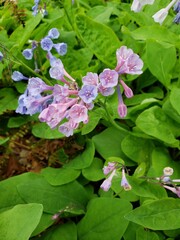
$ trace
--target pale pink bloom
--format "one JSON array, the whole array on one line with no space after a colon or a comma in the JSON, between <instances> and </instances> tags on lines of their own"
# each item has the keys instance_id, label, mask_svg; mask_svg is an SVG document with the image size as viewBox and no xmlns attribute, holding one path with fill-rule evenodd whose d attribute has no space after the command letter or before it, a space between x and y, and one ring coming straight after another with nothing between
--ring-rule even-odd
<instances>
[{"instance_id":1,"label":"pale pink bloom","mask_svg":"<svg viewBox=\"0 0 180 240\"><path fill-rule=\"evenodd\" d=\"M162 24L165 19L167 16L170 9L177 1L178 0L172 0L166 7L161 9L152 16L155 22L157 22L161 24Z\"/></svg>"},{"instance_id":2,"label":"pale pink bloom","mask_svg":"<svg viewBox=\"0 0 180 240\"><path fill-rule=\"evenodd\" d=\"M88 120L88 112L87 108L83 105L79 104L76 104L72 106L69 111L69 117L76 123L80 123L81 121L83 122Z\"/></svg>"},{"instance_id":3,"label":"pale pink bloom","mask_svg":"<svg viewBox=\"0 0 180 240\"><path fill-rule=\"evenodd\" d=\"M121 185L124 189L124 190L128 191L131 190L132 187L131 186L128 182L125 175L125 171L123 167L122 170L122 174Z\"/></svg>"},{"instance_id":4,"label":"pale pink bloom","mask_svg":"<svg viewBox=\"0 0 180 240\"><path fill-rule=\"evenodd\" d=\"M174 193L180 198L180 187L172 187L165 185L163 185L163 187L169 190Z\"/></svg>"},{"instance_id":5,"label":"pale pink bloom","mask_svg":"<svg viewBox=\"0 0 180 240\"><path fill-rule=\"evenodd\" d=\"M72 136L73 134L74 129L75 129L77 128L79 124L74 122L71 118L69 121L64 123L60 125L59 130L59 131L65 135L67 137Z\"/></svg>"},{"instance_id":6,"label":"pale pink bloom","mask_svg":"<svg viewBox=\"0 0 180 240\"><path fill-rule=\"evenodd\" d=\"M146 5L149 4L149 5L154 3L154 0L133 0L133 2L131 6L131 10L135 12L137 12L141 11L141 10L145 4Z\"/></svg>"},{"instance_id":7,"label":"pale pink bloom","mask_svg":"<svg viewBox=\"0 0 180 240\"><path fill-rule=\"evenodd\" d=\"M110 189L112 182L112 180L116 173L116 169L114 169L110 175L106 180L104 180L100 187L101 188L105 191L108 191Z\"/></svg>"},{"instance_id":8,"label":"pale pink bloom","mask_svg":"<svg viewBox=\"0 0 180 240\"><path fill-rule=\"evenodd\" d=\"M117 61L117 65L115 69L119 74L125 74L123 73L129 74L133 74L131 75L137 74L141 74L142 72L143 62L138 55L133 52L132 49L128 49L126 46L122 46L119 50L118 48L116 52Z\"/></svg>"},{"instance_id":9,"label":"pale pink bloom","mask_svg":"<svg viewBox=\"0 0 180 240\"><path fill-rule=\"evenodd\" d=\"M86 85L91 85L98 86L98 75L96 73L88 72L82 79L83 84Z\"/></svg>"},{"instance_id":10,"label":"pale pink bloom","mask_svg":"<svg viewBox=\"0 0 180 240\"><path fill-rule=\"evenodd\" d=\"M108 162L108 165L103 167L103 172L106 176L108 174L115 169L116 163L114 162Z\"/></svg>"}]
</instances>

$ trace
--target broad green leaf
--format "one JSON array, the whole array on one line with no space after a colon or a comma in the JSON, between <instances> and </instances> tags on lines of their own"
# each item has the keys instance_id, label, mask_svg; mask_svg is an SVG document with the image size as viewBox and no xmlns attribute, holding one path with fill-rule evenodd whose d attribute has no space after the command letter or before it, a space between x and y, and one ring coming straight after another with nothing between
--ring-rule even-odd
<instances>
[{"instance_id":1,"label":"broad green leaf","mask_svg":"<svg viewBox=\"0 0 180 240\"><path fill-rule=\"evenodd\" d=\"M98 153L105 159L109 158L110 157L118 157L122 158L125 162L126 165L128 165L129 161L125 154L123 152L121 148L121 143L124 138L126 135L127 134L123 131L120 131L113 127L109 127L111 128L108 128L99 134L95 135L92 139L95 145L95 147ZM131 162L130 164L132 164Z\"/></svg>"},{"instance_id":2,"label":"broad green leaf","mask_svg":"<svg viewBox=\"0 0 180 240\"><path fill-rule=\"evenodd\" d=\"M33 31L37 26L40 22L43 17L42 14L39 13L36 17L31 18L27 21L26 22L25 28L21 27L23 26L21 25L17 28L15 30L11 35L10 37L10 41L14 41L15 44L14 45L11 49L11 52L13 52L13 54L18 47L19 52L21 50L25 43L29 40L31 35Z\"/></svg>"},{"instance_id":3,"label":"broad green leaf","mask_svg":"<svg viewBox=\"0 0 180 240\"><path fill-rule=\"evenodd\" d=\"M143 240L141 239L146 240L159 240L159 239L158 235L154 232L141 228L138 228L136 232L136 240Z\"/></svg>"},{"instance_id":4,"label":"broad green leaf","mask_svg":"<svg viewBox=\"0 0 180 240\"><path fill-rule=\"evenodd\" d=\"M121 199L113 198L95 198L90 201L87 208L87 212L86 214L78 224L78 234L79 240L110 240L108 239L118 240L122 237L128 225L128 221L124 220L124 215L130 211L132 207L131 208L131 204L127 201Z\"/></svg>"},{"instance_id":5,"label":"broad green leaf","mask_svg":"<svg viewBox=\"0 0 180 240\"><path fill-rule=\"evenodd\" d=\"M69 167L75 169L81 169L86 168L90 166L94 158L95 150L94 144L92 140L87 140L86 146L84 151L68 163L69 164L64 165L64 167L68 167L69 169Z\"/></svg>"},{"instance_id":6,"label":"broad green leaf","mask_svg":"<svg viewBox=\"0 0 180 240\"><path fill-rule=\"evenodd\" d=\"M82 173L85 178L91 181L98 181L104 178L104 175L102 170L103 166L103 164L102 160L98 158L94 158L92 163L89 167L82 169Z\"/></svg>"},{"instance_id":7,"label":"broad green leaf","mask_svg":"<svg viewBox=\"0 0 180 240\"><path fill-rule=\"evenodd\" d=\"M151 157L151 153L154 147L154 145L152 141L151 140L138 137L130 135L127 135L123 140L121 144L122 149L125 154L132 160L138 163L149 161L150 161Z\"/></svg>"},{"instance_id":8,"label":"broad green leaf","mask_svg":"<svg viewBox=\"0 0 180 240\"><path fill-rule=\"evenodd\" d=\"M175 139L175 134L177 134L179 130L175 122L174 122L167 116L166 116L161 108L157 106L154 106L142 112L136 120L137 127L147 134L156 138L162 141L175 147L179 146L179 141ZM174 130L176 127L176 133L175 130Z\"/></svg>"},{"instance_id":9,"label":"broad green leaf","mask_svg":"<svg viewBox=\"0 0 180 240\"><path fill-rule=\"evenodd\" d=\"M141 162L137 168L135 170L133 176L137 178L140 177L145 176L145 175L147 168L147 163L143 162Z\"/></svg>"},{"instance_id":10,"label":"broad green leaf","mask_svg":"<svg viewBox=\"0 0 180 240\"><path fill-rule=\"evenodd\" d=\"M170 102L175 110L176 110L179 115L180 115L180 104L179 106L180 100L180 88L175 88L171 91L170 98Z\"/></svg>"},{"instance_id":11,"label":"broad green leaf","mask_svg":"<svg viewBox=\"0 0 180 240\"><path fill-rule=\"evenodd\" d=\"M75 181L70 183L59 186L53 186L48 183L43 176L39 176L39 177L28 182L23 182L17 186L18 191L20 195L25 201L29 203L36 202L42 204L44 209L44 212L53 214L67 207L78 211L81 210L81 214L84 209L85 205L87 201L87 194L85 190L82 185Z\"/></svg>"},{"instance_id":12,"label":"broad green leaf","mask_svg":"<svg viewBox=\"0 0 180 240\"><path fill-rule=\"evenodd\" d=\"M146 40L153 39L157 41L171 43L171 44L175 44L179 42L179 37L174 33L170 31L165 27L157 25L152 25L154 26L143 26L139 28L138 28L130 33L132 37L136 40Z\"/></svg>"},{"instance_id":13,"label":"broad green leaf","mask_svg":"<svg viewBox=\"0 0 180 240\"><path fill-rule=\"evenodd\" d=\"M52 214L43 213L39 222L37 226L34 230L31 235L31 237L35 236L39 234L45 230L49 227L54 223L54 220L52 220Z\"/></svg>"},{"instance_id":14,"label":"broad green leaf","mask_svg":"<svg viewBox=\"0 0 180 240\"><path fill-rule=\"evenodd\" d=\"M111 68L115 67L116 61L116 57L115 53L117 49L121 46L121 43L116 35L111 28L103 24L99 23L84 15L83 15L78 14L76 18L76 23L78 28L78 32L80 35L83 41L90 50L95 54L97 58L107 65L107 66Z\"/></svg>"},{"instance_id":15,"label":"broad green leaf","mask_svg":"<svg viewBox=\"0 0 180 240\"><path fill-rule=\"evenodd\" d=\"M6 240L28 240L31 234L38 224L40 220L42 214L43 208L41 204L33 203L29 204L23 204L17 205L11 209L1 213L0 216L0 235L1 239Z\"/></svg>"},{"instance_id":16,"label":"broad green leaf","mask_svg":"<svg viewBox=\"0 0 180 240\"><path fill-rule=\"evenodd\" d=\"M57 139L65 137L63 134L58 131L58 129L52 129L45 123L38 123L34 125L33 124L32 130L32 134L36 137L46 139Z\"/></svg>"},{"instance_id":17,"label":"broad green leaf","mask_svg":"<svg viewBox=\"0 0 180 240\"><path fill-rule=\"evenodd\" d=\"M9 178L0 182L0 192L2 193L0 199L0 211L2 211L4 207L5 208L10 208L18 204L22 204L25 203L25 202L20 195L17 190L17 185L23 182L30 182L31 180L32 179L38 177L36 174L30 173L26 173L13 177ZM9 197L10 196L12 197Z\"/></svg>"},{"instance_id":18,"label":"broad green leaf","mask_svg":"<svg viewBox=\"0 0 180 240\"><path fill-rule=\"evenodd\" d=\"M152 163L148 173L149 178L150 177L159 177L163 175L163 170L165 167L169 167L173 168L174 171L172 176L170 177L173 179L180 179L180 167L178 162L176 161L172 161L174 160L169 153L166 148L161 147L156 147L152 152Z\"/></svg>"},{"instance_id":19,"label":"broad green leaf","mask_svg":"<svg viewBox=\"0 0 180 240\"><path fill-rule=\"evenodd\" d=\"M171 72L176 62L176 49L173 45L162 43L160 43L156 41L152 41L148 40L146 46L146 62L150 71L164 86L169 87L171 78ZM171 59L171 61L168 60Z\"/></svg>"},{"instance_id":20,"label":"broad green leaf","mask_svg":"<svg viewBox=\"0 0 180 240\"><path fill-rule=\"evenodd\" d=\"M127 106L130 106L139 104L145 100L149 98L155 98L162 99L164 94L163 93L162 89L157 88L153 90L155 90L155 92L147 93L138 94L133 96L133 98L128 98L124 100L126 101L124 101Z\"/></svg>"},{"instance_id":21,"label":"broad green leaf","mask_svg":"<svg viewBox=\"0 0 180 240\"><path fill-rule=\"evenodd\" d=\"M2 114L7 110L15 110L17 107L17 102L18 96L16 92L11 88L2 88L0 91L0 114Z\"/></svg>"},{"instance_id":22,"label":"broad green leaf","mask_svg":"<svg viewBox=\"0 0 180 240\"><path fill-rule=\"evenodd\" d=\"M50 230L45 232L42 236L42 237L37 238L40 240L55 240L59 239L64 240L77 240L77 230L76 226L74 222L66 222L68 223L59 224L55 227L51 229Z\"/></svg>"},{"instance_id":23,"label":"broad green leaf","mask_svg":"<svg viewBox=\"0 0 180 240\"><path fill-rule=\"evenodd\" d=\"M62 185L73 181L79 176L80 172L81 171L69 168L53 168L47 167L42 170L41 173L50 184L54 186Z\"/></svg>"},{"instance_id":24,"label":"broad green leaf","mask_svg":"<svg viewBox=\"0 0 180 240\"><path fill-rule=\"evenodd\" d=\"M137 208L125 215L125 219L136 223L143 226L143 227L148 228L154 230L170 230L180 228L180 203L179 199L167 198L159 200L158 200L145 204Z\"/></svg>"},{"instance_id":25,"label":"broad green leaf","mask_svg":"<svg viewBox=\"0 0 180 240\"><path fill-rule=\"evenodd\" d=\"M133 222L129 222L128 226L123 236L123 239L126 240L136 240L136 230L137 232L139 228L143 228L141 226Z\"/></svg>"},{"instance_id":26,"label":"broad green leaf","mask_svg":"<svg viewBox=\"0 0 180 240\"><path fill-rule=\"evenodd\" d=\"M87 124L84 124L84 125L81 130L82 135L88 134L89 133L94 130L94 129L98 124L100 119L103 118L104 113L105 111L103 109L99 108L97 109L96 109L92 111L89 112L89 120Z\"/></svg>"},{"instance_id":27,"label":"broad green leaf","mask_svg":"<svg viewBox=\"0 0 180 240\"><path fill-rule=\"evenodd\" d=\"M177 113L176 108L175 110L170 102L170 100L168 97L167 102L166 100L162 107L163 111L171 118L175 121L179 123L180 123L180 115Z\"/></svg>"}]
</instances>

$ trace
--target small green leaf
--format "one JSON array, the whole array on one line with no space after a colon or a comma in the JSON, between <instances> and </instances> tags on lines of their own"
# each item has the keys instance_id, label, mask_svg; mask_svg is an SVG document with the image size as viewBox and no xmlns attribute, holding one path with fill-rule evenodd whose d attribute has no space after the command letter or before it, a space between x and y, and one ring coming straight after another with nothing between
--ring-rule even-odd
<instances>
[{"instance_id":1,"label":"small green leaf","mask_svg":"<svg viewBox=\"0 0 180 240\"><path fill-rule=\"evenodd\" d=\"M40 220L42 214L43 208L41 204L33 203L29 204L23 204L17 205L11 209L1 213L0 216L0 225L1 239L6 240L28 240L31 234L38 224Z\"/></svg>"},{"instance_id":2,"label":"small green leaf","mask_svg":"<svg viewBox=\"0 0 180 240\"><path fill-rule=\"evenodd\" d=\"M146 240L159 240L159 239L158 235L154 232L150 231L147 230L142 228L138 228L136 232L136 240L143 240L141 239Z\"/></svg>"},{"instance_id":3,"label":"small green leaf","mask_svg":"<svg viewBox=\"0 0 180 240\"><path fill-rule=\"evenodd\" d=\"M84 151L68 163L69 164L64 165L64 167L68 167L69 169L69 167L75 169L81 169L86 168L90 166L94 158L95 150L94 144L92 140L87 140L86 147Z\"/></svg>"},{"instance_id":4,"label":"small green leaf","mask_svg":"<svg viewBox=\"0 0 180 240\"><path fill-rule=\"evenodd\" d=\"M102 160L98 158L94 158L94 159L91 165L87 168L82 169L82 173L85 178L91 181L98 181L104 178L104 175L102 170L103 166L103 164Z\"/></svg>"},{"instance_id":5,"label":"small green leaf","mask_svg":"<svg viewBox=\"0 0 180 240\"><path fill-rule=\"evenodd\" d=\"M65 137L63 134L58 131L58 129L52 129L45 123L38 123L34 125L33 124L32 130L32 134L36 137L46 139L57 139Z\"/></svg>"},{"instance_id":6,"label":"small green leaf","mask_svg":"<svg viewBox=\"0 0 180 240\"><path fill-rule=\"evenodd\" d=\"M4 111L9 110L15 110L17 107L17 100L18 96L16 92L11 88L4 88L0 90L0 114L3 114Z\"/></svg>"},{"instance_id":7,"label":"small green leaf","mask_svg":"<svg viewBox=\"0 0 180 240\"><path fill-rule=\"evenodd\" d=\"M46 167L48 168L44 168L41 172L42 174L49 183L54 186L62 185L73 181L80 175L80 171L78 170L73 169L69 168L54 168Z\"/></svg>"},{"instance_id":8,"label":"small green leaf","mask_svg":"<svg viewBox=\"0 0 180 240\"><path fill-rule=\"evenodd\" d=\"M113 198L105 198L101 197L103 198L96 198L91 200L88 205L86 214L78 224L78 232L79 240L108 240L110 239L117 240L121 239L128 225L128 221L124 220L124 215L130 211L132 207L131 208L131 204L127 201L121 199ZM99 214L96 217L95 213Z\"/></svg>"},{"instance_id":9,"label":"small green leaf","mask_svg":"<svg viewBox=\"0 0 180 240\"><path fill-rule=\"evenodd\" d=\"M180 203L179 199L168 198L164 198L166 199L157 200L150 203L149 204L147 203L137 208L125 215L125 219L136 223L141 225L146 228L148 228L154 230L169 230L176 229L180 228Z\"/></svg>"}]
</instances>

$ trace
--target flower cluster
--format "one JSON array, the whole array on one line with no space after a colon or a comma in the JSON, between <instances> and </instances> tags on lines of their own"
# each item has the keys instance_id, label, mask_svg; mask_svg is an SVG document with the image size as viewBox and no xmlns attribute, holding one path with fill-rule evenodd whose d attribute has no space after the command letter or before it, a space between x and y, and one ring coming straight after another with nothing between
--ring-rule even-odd
<instances>
[{"instance_id":1,"label":"flower cluster","mask_svg":"<svg viewBox=\"0 0 180 240\"><path fill-rule=\"evenodd\" d=\"M45 3L43 8L39 5L41 1L39 0L34 0L34 6L33 4L32 9L33 13L32 13L35 17L38 13L39 11L41 13L43 17L47 15L48 14L46 9L46 5Z\"/></svg>"},{"instance_id":2,"label":"flower cluster","mask_svg":"<svg viewBox=\"0 0 180 240\"><path fill-rule=\"evenodd\" d=\"M131 190L131 185L129 184L125 174L125 168L122 166L119 167L118 163L114 162L108 162L108 165L103 167L103 172L105 176L108 176L103 182L100 187L101 188L105 191L108 191L110 189L112 182L113 177L116 176L117 171L120 169L121 169L122 176L121 181L121 187L123 187L125 191L127 191Z\"/></svg>"},{"instance_id":3,"label":"flower cluster","mask_svg":"<svg viewBox=\"0 0 180 240\"><path fill-rule=\"evenodd\" d=\"M124 89L125 96L129 98L133 96L133 92L125 83L122 79L122 74L141 74L142 72L143 63L139 56L125 46L123 46L116 51L117 65L115 69L105 68L100 74L89 72L82 79L82 86L79 87L74 79L67 73L61 60L53 55L51 51L53 48L57 51L59 55L64 55L67 50L67 45L64 43L53 43L53 39L57 39L59 37L59 33L56 28L52 28L48 33L48 35L41 40L40 43L42 49L47 52L47 58L49 59L50 65L49 73L50 77L59 81L59 83L52 86L46 84L38 77L27 78L21 73L16 70L12 76L13 81L28 80L26 92L19 97L19 105L16 112L23 114L29 114L31 115L40 112L39 119L41 122L45 122L53 129L57 127L61 133L68 137L73 134L74 129L77 129L81 123L87 124L88 120L88 111L94 107L94 101L97 97L100 94L106 97L112 95L117 90L119 102L118 109L119 116L123 118L127 115L127 108L123 101L120 86ZM33 53L33 46L31 50L25 49L23 52L27 59L27 53Z\"/></svg>"},{"instance_id":4,"label":"flower cluster","mask_svg":"<svg viewBox=\"0 0 180 240\"><path fill-rule=\"evenodd\" d=\"M172 179L171 176L172 176L174 171L173 168L169 167L165 167L163 170L163 175L161 177L157 177L156 180L158 180L163 187L169 190L174 193L180 198L180 187L175 184L176 183L180 182L180 179Z\"/></svg>"},{"instance_id":5,"label":"flower cluster","mask_svg":"<svg viewBox=\"0 0 180 240\"><path fill-rule=\"evenodd\" d=\"M172 7L174 4L174 11L177 13L175 19L174 17L174 22L177 23L179 23L180 21L180 0L172 0L167 6L161 9L152 16L155 22L162 24L166 18L169 12L169 11ZM143 6L149 4L153 4L154 2L154 0L133 0L133 2L131 6L131 10L135 12L138 12L142 10Z\"/></svg>"}]
</instances>

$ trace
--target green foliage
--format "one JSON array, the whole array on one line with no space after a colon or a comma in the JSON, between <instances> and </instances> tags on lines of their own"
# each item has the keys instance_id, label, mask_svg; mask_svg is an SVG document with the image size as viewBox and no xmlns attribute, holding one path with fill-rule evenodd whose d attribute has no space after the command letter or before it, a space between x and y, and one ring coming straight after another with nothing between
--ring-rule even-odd
<instances>
[{"instance_id":1,"label":"green foliage","mask_svg":"<svg viewBox=\"0 0 180 240\"><path fill-rule=\"evenodd\" d=\"M25 10L24 15L25 27L18 21L10 1L3 1L0 5L0 50L4 56L0 64L0 154L0 174L5 162L5 169L16 167L12 174L2 174L1 179L8 177L0 182L0 240L54 240L58 239L67 240L157 240L172 239L176 240L180 238L180 206L179 193L172 192L164 188L169 185L177 192L180 179L180 137L180 61L179 57L180 49L180 33L179 26L172 23L175 15L172 10L162 25L153 22L152 15L171 1L156 0L153 5L146 5L141 12L135 13L130 10L131 1L100 0L96 1L82 0L77 1L65 0L42 1L41 10L46 2L48 15L43 17L40 12L34 17L31 10L34 1L18 0L17 9ZM39 123L38 116L21 115L15 112L18 105L18 96L24 92L27 82L23 81L14 83L10 78L14 70L22 72L26 77L38 77L51 86L60 82L50 78L49 71L50 65L45 53L39 46L34 52L38 69L35 70L35 62L31 60L25 60L22 55L23 50L31 47L31 40L39 42L48 32L52 28L57 28L60 32L60 41L67 43L68 49L67 54L60 57L67 71L77 81L78 87L82 86L82 78L87 72L100 73L106 68L114 69L116 65L116 50L124 45L130 48L141 57L144 63L143 72L140 76L136 75L121 76L128 86L132 88L135 95L131 98L125 98L123 93L124 102L128 108L128 113L124 120L120 118L117 111L118 101L117 93L108 97L98 96L95 102L95 107L88 112L89 120L87 124L83 124L76 130L72 138L66 138L56 129L52 129L45 123ZM131 191L125 191L121 185L122 173L118 171L113 179L111 187L108 192L103 191L100 186L106 177L101 169L110 162L115 162L126 170L127 179L131 186ZM47 140L43 152L48 162L44 163L41 154L42 149L38 146L35 155L39 155L38 174L25 171L35 171L34 166L33 151L36 144L32 143L32 147L25 145L32 140ZM178 181L170 184L162 182L163 170L166 166L174 169L171 178ZM25 125L29 129L27 135L20 136L18 132ZM50 144L55 140L58 148ZM58 59L58 55L53 48L52 52ZM51 155L47 152L47 147L51 148ZM54 164L50 161L55 158Z\"/></svg>"}]
</instances>

